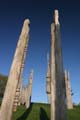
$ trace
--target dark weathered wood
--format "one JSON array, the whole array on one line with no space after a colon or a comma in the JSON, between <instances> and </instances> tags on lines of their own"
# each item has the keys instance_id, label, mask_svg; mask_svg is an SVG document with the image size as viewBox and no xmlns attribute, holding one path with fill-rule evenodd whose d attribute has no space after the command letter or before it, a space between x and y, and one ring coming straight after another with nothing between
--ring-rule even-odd
<instances>
[{"instance_id":1,"label":"dark weathered wood","mask_svg":"<svg viewBox=\"0 0 80 120\"><path fill-rule=\"evenodd\" d=\"M66 98L65 93L65 87L64 89L65 84L64 80L63 65L62 57L61 42L60 26L58 19L59 15L58 17L58 11L56 10L55 9L54 20L56 22L52 23L51 28L51 120L66 120L66 111L65 96Z\"/></svg>"}]
</instances>

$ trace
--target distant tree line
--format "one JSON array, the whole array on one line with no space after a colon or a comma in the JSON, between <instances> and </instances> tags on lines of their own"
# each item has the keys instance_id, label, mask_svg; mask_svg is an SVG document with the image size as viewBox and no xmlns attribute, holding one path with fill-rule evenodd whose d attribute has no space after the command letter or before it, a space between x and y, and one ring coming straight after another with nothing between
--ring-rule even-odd
<instances>
[{"instance_id":1,"label":"distant tree line","mask_svg":"<svg viewBox=\"0 0 80 120\"><path fill-rule=\"evenodd\" d=\"M0 100L1 102L4 94L4 93L7 81L8 77L4 75L0 74Z\"/></svg>"}]
</instances>

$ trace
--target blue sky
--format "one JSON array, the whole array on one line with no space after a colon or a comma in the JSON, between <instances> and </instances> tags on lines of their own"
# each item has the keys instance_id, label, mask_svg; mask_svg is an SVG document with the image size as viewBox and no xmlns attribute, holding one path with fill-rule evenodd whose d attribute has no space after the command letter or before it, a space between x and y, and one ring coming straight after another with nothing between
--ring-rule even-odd
<instances>
[{"instance_id":1,"label":"blue sky","mask_svg":"<svg viewBox=\"0 0 80 120\"><path fill-rule=\"evenodd\" d=\"M46 89L46 82L47 62L47 52L50 52L50 27L53 20L53 11L56 9L60 10L59 11L61 29L62 47L63 57L64 69L65 69L69 70L70 74L71 82L71 86L74 94L73 98L73 102L77 103L80 102L80 54L79 56L80 46L80 9L79 5L80 3L76 0L70 2L69 0L66 1L62 0L44 0L44 3L43 0L21 0L23 1L18 0L11 2L13 1L8 0L4 1L4 0L0 3L0 73L8 75L10 70L11 65L18 40L22 27L23 22L25 18L29 18L31 23L30 26L30 37L25 67L24 70L23 79L25 86L28 82L28 80L31 69L34 69L33 89L32 94L32 101L35 102L47 102Z\"/></svg>"}]
</instances>

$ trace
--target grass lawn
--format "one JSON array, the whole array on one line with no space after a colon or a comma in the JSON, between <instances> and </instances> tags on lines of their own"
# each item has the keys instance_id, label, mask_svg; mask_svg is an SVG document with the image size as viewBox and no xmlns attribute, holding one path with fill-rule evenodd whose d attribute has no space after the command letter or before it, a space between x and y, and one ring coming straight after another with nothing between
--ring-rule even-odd
<instances>
[{"instance_id":1,"label":"grass lawn","mask_svg":"<svg viewBox=\"0 0 80 120\"><path fill-rule=\"evenodd\" d=\"M27 109L23 106L18 107L16 112L14 113L13 114L12 120L50 120L50 105L46 104L36 103L32 103L30 109L26 110ZM76 108L75 106L73 110L68 110L67 113L68 114L67 117L68 115L68 120L80 120L80 106L76 106Z\"/></svg>"},{"instance_id":2,"label":"grass lawn","mask_svg":"<svg viewBox=\"0 0 80 120\"><path fill-rule=\"evenodd\" d=\"M73 110L68 110L67 112L68 116L68 120L80 120L80 106L75 106Z\"/></svg>"},{"instance_id":3,"label":"grass lawn","mask_svg":"<svg viewBox=\"0 0 80 120\"><path fill-rule=\"evenodd\" d=\"M16 112L14 113L13 114L13 119L11 120L50 120L50 116L49 118L50 114L50 105L46 104L43 104L39 103L41 104L37 103L32 103L30 109L26 110L26 108L22 106L18 107Z\"/></svg>"}]
</instances>

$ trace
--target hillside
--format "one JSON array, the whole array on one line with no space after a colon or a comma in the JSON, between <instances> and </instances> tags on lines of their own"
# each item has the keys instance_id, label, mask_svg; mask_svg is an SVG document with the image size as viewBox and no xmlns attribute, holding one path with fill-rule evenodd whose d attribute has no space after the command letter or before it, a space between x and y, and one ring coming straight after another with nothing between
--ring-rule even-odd
<instances>
[{"instance_id":1,"label":"hillside","mask_svg":"<svg viewBox=\"0 0 80 120\"><path fill-rule=\"evenodd\" d=\"M13 114L13 119L11 120L50 120L50 105L46 104L36 103L32 103L30 109L28 110L26 110L26 108L22 106L18 107L17 111L14 113ZM68 120L80 120L80 106L76 106L76 108L75 106L73 110L68 110L67 112L68 116L67 114L68 117Z\"/></svg>"}]
</instances>

